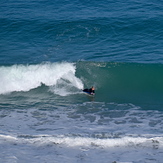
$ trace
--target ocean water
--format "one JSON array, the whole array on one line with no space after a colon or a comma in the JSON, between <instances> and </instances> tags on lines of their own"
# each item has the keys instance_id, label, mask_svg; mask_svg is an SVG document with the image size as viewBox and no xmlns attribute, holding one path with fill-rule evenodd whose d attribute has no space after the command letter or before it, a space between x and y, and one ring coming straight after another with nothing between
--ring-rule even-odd
<instances>
[{"instance_id":1,"label":"ocean water","mask_svg":"<svg viewBox=\"0 0 163 163\"><path fill-rule=\"evenodd\" d=\"M75 163L92 163L162 163L163 154L163 43L163 5L162 1L149 1L145 0L139 1L135 0L131 1L112 1L107 0L103 1L57 0L24 0L1 0L0 7L0 151L0 162L7 163L26 163L31 162L40 163L56 163L60 162ZM90 87L93 86L96 88L96 95L91 97L83 93L81 89Z\"/></svg>"}]
</instances>

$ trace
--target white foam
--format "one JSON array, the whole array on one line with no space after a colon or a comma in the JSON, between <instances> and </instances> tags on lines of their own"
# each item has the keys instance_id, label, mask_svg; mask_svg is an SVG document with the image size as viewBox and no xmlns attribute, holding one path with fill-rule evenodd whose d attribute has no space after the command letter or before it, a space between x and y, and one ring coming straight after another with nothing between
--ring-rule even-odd
<instances>
[{"instance_id":1,"label":"white foam","mask_svg":"<svg viewBox=\"0 0 163 163\"><path fill-rule=\"evenodd\" d=\"M0 135L0 144L1 144L0 148L2 151L0 154L0 162L14 162L15 160L19 162L27 162L32 161L37 163L42 162L45 160L49 162L63 162L74 163L79 161L82 162L100 162L123 163L128 163L151 162L149 163L156 162L161 162L162 160L163 136L157 137L157 136L149 138L144 135L143 137L130 137L126 136L119 138L115 138L99 139L90 137L86 137L72 136L74 137L63 135L14 135L16 136L10 135Z\"/></svg>"},{"instance_id":2,"label":"white foam","mask_svg":"<svg viewBox=\"0 0 163 163\"><path fill-rule=\"evenodd\" d=\"M92 162L96 163L100 162L107 163L109 162L114 163L135 163L146 162L150 163L157 162L162 162L163 137L162 130L162 112L154 111L144 111L133 105L120 105L113 103L109 103L107 104L99 102L88 102L76 105L73 107L59 107L59 109L43 109L39 108L18 110L17 109L9 110L1 110L1 117L0 121L1 125L0 142L0 162L28 162L32 161L38 163L47 161L51 163L56 162L66 162L70 163L83 162Z\"/></svg>"},{"instance_id":3,"label":"white foam","mask_svg":"<svg viewBox=\"0 0 163 163\"><path fill-rule=\"evenodd\" d=\"M7 142L9 143L28 144L40 146L40 145L43 146L49 144L56 144L65 146L70 147L79 147L98 148L110 148L125 147L136 148L134 147L141 148L153 148L162 149L163 147L163 138L162 136L158 137L159 136L150 135L153 137L149 138L144 135L140 137L132 137L126 136L119 138L107 138L101 139L97 138L73 136L74 137L63 135L32 135L34 136L28 135L22 135L19 137L8 135L0 135L0 139L1 143L5 143Z\"/></svg>"},{"instance_id":4,"label":"white foam","mask_svg":"<svg viewBox=\"0 0 163 163\"><path fill-rule=\"evenodd\" d=\"M83 84L81 80L75 76L76 68L76 66L72 63L63 62L61 63L49 63L34 65L15 65L7 67L0 67L0 74L1 78L0 83L0 94L4 94L9 93L15 91L28 91L35 88L39 87L42 83L48 86L54 86L60 81L58 80L63 80L67 81L67 83L71 84L71 86L76 88L81 89L83 88Z\"/></svg>"}]
</instances>

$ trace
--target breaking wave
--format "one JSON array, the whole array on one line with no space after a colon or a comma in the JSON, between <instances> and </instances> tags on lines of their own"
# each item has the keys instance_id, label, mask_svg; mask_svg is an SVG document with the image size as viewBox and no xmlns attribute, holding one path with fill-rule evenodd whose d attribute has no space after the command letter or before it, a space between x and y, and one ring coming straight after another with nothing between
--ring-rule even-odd
<instances>
[{"instance_id":1,"label":"breaking wave","mask_svg":"<svg viewBox=\"0 0 163 163\"><path fill-rule=\"evenodd\" d=\"M0 94L4 94L9 93L16 91L28 91L32 89L36 88L42 85L43 84L47 86L55 86L55 88L60 87L65 88L63 87L67 88L68 86L72 88L81 89L83 88L83 84L81 80L75 76L76 71L76 67L74 63L71 63L64 62L60 63L48 63L33 65L22 65L2 66L0 68L0 74L1 78L0 83Z\"/></svg>"}]
</instances>

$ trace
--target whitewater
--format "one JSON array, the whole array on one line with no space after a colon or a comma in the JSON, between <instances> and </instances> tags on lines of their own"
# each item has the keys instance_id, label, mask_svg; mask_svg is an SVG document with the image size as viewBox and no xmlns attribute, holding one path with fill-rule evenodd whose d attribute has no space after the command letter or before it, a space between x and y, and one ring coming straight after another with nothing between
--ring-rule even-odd
<instances>
[{"instance_id":1,"label":"whitewater","mask_svg":"<svg viewBox=\"0 0 163 163\"><path fill-rule=\"evenodd\" d=\"M54 64L46 63L48 64L32 65L16 65L5 67L0 67L0 74L1 78L0 85L1 89L0 90L0 94L4 94L13 92L14 91L28 91L32 89L36 88L44 84L48 86L61 85L61 83L66 82L73 87L77 87L79 89L83 89L83 85L81 81L76 77L75 76L75 68L74 64L68 63L52 63Z\"/></svg>"},{"instance_id":2,"label":"whitewater","mask_svg":"<svg viewBox=\"0 0 163 163\"><path fill-rule=\"evenodd\" d=\"M80 162L125 162L161 162L162 156L163 141L162 132L162 112L154 111L148 111L142 110L138 107L130 104L124 104L93 102L87 102L76 105L76 104L67 106L63 105L57 106L48 102L44 105L31 105L27 110L24 103L23 108L13 109L1 109L0 113L1 117L1 129L0 140L1 144L0 149L1 149L0 160L2 162L27 162L31 160L34 162Z\"/></svg>"}]
</instances>

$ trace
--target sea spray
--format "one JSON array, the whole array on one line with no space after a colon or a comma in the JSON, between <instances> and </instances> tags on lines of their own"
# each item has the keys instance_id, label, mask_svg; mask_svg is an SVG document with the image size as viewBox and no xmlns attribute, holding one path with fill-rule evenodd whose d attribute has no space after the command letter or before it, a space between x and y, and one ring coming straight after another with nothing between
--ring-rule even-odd
<instances>
[{"instance_id":1,"label":"sea spray","mask_svg":"<svg viewBox=\"0 0 163 163\"><path fill-rule=\"evenodd\" d=\"M36 88L40 86L43 84L47 86L54 86L61 80L67 81L67 83L71 84L71 86L76 88L78 89L82 89L83 85L81 80L75 76L76 68L75 64L71 63L63 62L59 63L48 63L33 65L20 65L4 66L0 67L0 74L1 78L0 83L0 94L4 94L13 92L14 91L28 91L32 89Z\"/></svg>"}]
</instances>

